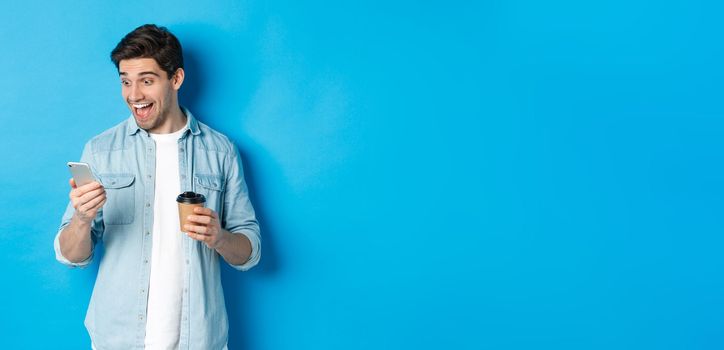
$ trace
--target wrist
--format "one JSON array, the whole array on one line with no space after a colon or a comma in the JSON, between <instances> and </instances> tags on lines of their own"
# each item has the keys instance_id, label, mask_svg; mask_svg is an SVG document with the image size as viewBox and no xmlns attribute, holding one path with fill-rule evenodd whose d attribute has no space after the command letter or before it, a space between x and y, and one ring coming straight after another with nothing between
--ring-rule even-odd
<instances>
[{"instance_id":1,"label":"wrist","mask_svg":"<svg viewBox=\"0 0 724 350\"><path fill-rule=\"evenodd\" d=\"M75 214L74 212L72 219L75 223L78 228L90 228L92 223L93 219L86 219L82 218L77 212Z\"/></svg>"},{"instance_id":2,"label":"wrist","mask_svg":"<svg viewBox=\"0 0 724 350\"><path fill-rule=\"evenodd\" d=\"M227 244L231 239L231 237L232 233L224 229L222 229L220 230L221 234L221 238L219 246L222 246Z\"/></svg>"}]
</instances>

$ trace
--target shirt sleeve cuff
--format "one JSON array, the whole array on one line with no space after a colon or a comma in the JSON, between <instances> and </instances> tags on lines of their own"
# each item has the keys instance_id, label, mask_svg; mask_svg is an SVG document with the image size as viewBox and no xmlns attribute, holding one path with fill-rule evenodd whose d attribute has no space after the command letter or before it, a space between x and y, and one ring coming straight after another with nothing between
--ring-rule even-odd
<instances>
[{"instance_id":1,"label":"shirt sleeve cuff","mask_svg":"<svg viewBox=\"0 0 724 350\"><path fill-rule=\"evenodd\" d=\"M89 257L82 261L77 263L73 263L63 256L60 249L59 237L65 227L61 227L61 228L56 235L54 241L54 247L56 258L59 262L70 267L80 267L82 268L87 266L91 262L93 254L92 251Z\"/></svg>"},{"instance_id":2,"label":"shirt sleeve cuff","mask_svg":"<svg viewBox=\"0 0 724 350\"><path fill-rule=\"evenodd\" d=\"M261 243L258 234L250 232L235 232L231 234L242 234L248 238L251 244L251 255L248 260L244 263L240 265L236 265L230 264L234 269L241 271L246 271L257 265L260 259L261 253Z\"/></svg>"}]
</instances>

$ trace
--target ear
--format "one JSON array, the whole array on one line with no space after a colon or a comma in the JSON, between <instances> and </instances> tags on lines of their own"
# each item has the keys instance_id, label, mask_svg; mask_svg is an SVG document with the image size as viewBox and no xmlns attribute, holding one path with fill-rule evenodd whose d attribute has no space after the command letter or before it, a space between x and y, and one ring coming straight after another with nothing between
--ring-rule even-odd
<instances>
[{"instance_id":1,"label":"ear","mask_svg":"<svg viewBox=\"0 0 724 350\"><path fill-rule=\"evenodd\" d=\"M179 90L184 80L185 74L183 68L178 68L175 73L171 79L171 83L174 90Z\"/></svg>"}]
</instances>

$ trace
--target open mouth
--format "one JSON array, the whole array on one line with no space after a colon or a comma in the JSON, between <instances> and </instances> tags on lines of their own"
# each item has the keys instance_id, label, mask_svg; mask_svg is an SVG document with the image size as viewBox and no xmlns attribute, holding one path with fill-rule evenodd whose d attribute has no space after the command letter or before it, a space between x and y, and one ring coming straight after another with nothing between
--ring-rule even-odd
<instances>
[{"instance_id":1,"label":"open mouth","mask_svg":"<svg viewBox=\"0 0 724 350\"><path fill-rule=\"evenodd\" d=\"M150 114L153 104L154 103L135 103L131 105L133 106L134 113L138 118L143 119L147 119Z\"/></svg>"}]
</instances>

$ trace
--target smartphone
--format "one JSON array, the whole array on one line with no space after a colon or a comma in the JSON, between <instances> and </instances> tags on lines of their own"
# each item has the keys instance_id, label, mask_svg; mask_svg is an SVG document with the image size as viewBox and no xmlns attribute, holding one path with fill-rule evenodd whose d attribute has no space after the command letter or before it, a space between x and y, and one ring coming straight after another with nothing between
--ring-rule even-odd
<instances>
[{"instance_id":1,"label":"smartphone","mask_svg":"<svg viewBox=\"0 0 724 350\"><path fill-rule=\"evenodd\" d=\"M90 167L87 163L77 162L68 162L67 164L74 180L77 186L79 187L92 182L95 181L91 171Z\"/></svg>"}]
</instances>

